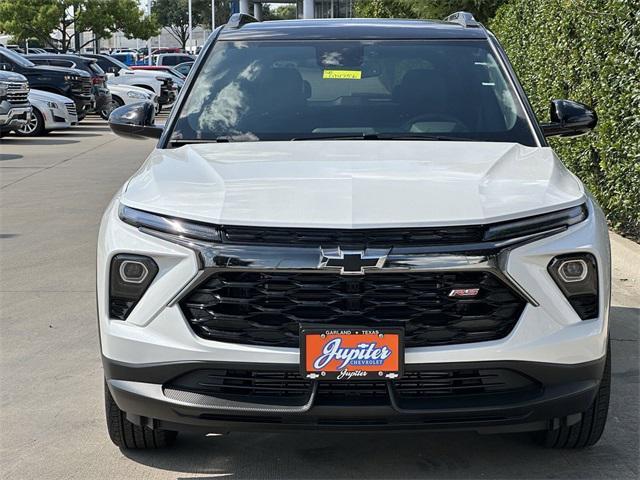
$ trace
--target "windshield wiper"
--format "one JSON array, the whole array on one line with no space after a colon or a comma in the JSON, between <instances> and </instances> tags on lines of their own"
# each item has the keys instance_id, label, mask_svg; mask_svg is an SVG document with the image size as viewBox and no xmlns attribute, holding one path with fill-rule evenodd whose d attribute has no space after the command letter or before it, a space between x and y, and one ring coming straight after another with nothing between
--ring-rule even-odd
<instances>
[{"instance_id":1,"label":"windshield wiper","mask_svg":"<svg viewBox=\"0 0 640 480\"><path fill-rule=\"evenodd\" d=\"M203 144L216 143L243 142L248 142L259 141L260 139L254 135L250 136L246 135L226 135L224 136L219 136L214 139L173 139L169 142L173 145Z\"/></svg>"},{"instance_id":2,"label":"windshield wiper","mask_svg":"<svg viewBox=\"0 0 640 480\"><path fill-rule=\"evenodd\" d=\"M374 133L372 134L367 133L355 134L324 134L310 135L291 138L291 141L319 140L361 140L378 139L378 135Z\"/></svg>"},{"instance_id":3,"label":"windshield wiper","mask_svg":"<svg viewBox=\"0 0 640 480\"><path fill-rule=\"evenodd\" d=\"M379 140L416 140L439 141L479 141L476 139L465 137L460 137L452 135L446 135L423 133L419 133L382 133L377 135Z\"/></svg>"},{"instance_id":4,"label":"windshield wiper","mask_svg":"<svg viewBox=\"0 0 640 480\"><path fill-rule=\"evenodd\" d=\"M477 141L476 139L444 135L440 135L421 133L364 133L356 135L352 134L339 135L341 134L323 135L311 135L292 138L291 141L310 140L412 140L435 141Z\"/></svg>"}]
</instances>

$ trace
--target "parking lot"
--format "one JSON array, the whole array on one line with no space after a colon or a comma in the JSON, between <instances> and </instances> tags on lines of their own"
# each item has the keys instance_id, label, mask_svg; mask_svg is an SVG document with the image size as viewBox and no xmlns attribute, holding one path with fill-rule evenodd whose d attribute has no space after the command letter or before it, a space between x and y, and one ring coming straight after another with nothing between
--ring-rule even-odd
<instances>
[{"instance_id":1,"label":"parking lot","mask_svg":"<svg viewBox=\"0 0 640 480\"><path fill-rule=\"evenodd\" d=\"M228 477L246 478L639 478L639 380L638 335L640 320L640 246L616 236L613 243L614 283L611 317L613 364L612 403L604 436L598 445L585 451L551 451L532 445L525 435L482 436L472 433L320 433L262 434L234 433L222 436L182 435L174 449L161 451L121 452L109 442L104 421L101 365L95 313L95 245L101 214L114 192L136 170L153 147L154 141L133 141L114 136L99 117L89 117L78 128L33 139L6 137L0 142L0 405L1 477L9 479L109 479L114 478L179 479Z\"/></svg>"}]
</instances>

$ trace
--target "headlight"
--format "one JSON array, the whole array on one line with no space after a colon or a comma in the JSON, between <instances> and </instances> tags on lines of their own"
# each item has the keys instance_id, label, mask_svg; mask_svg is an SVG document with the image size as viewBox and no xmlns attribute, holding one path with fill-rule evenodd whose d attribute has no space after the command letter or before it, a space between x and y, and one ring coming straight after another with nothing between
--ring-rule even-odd
<instances>
[{"instance_id":1,"label":"headlight","mask_svg":"<svg viewBox=\"0 0 640 480\"><path fill-rule=\"evenodd\" d=\"M183 219L155 214L135 209L125 206L121 206L119 212L119 216L122 221L136 227L172 234L183 237L211 242L218 242L222 239L218 227L200 222Z\"/></svg>"},{"instance_id":2,"label":"headlight","mask_svg":"<svg viewBox=\"0 0 640 480\"><path fill-rule=\"evenodd\" d=\"M549 273L582 320L594 318L598 316L598 280L596 259L589 253L576 253L557 256L550 263L547 268Z\"/></svg>"},{"instance_id":3,"label":"headlight","mask_svg":"<svg viewBox=\"0 0 640 480\"><path fill-rule=\"evenodd\" d=\"M60 107L57 103L53 102L47 101L47 106L52 109L60 109Z\"/></svg>"},{"instance_id":4,"label":"headlight","mask_svg":"<svg viewBox=\"0 0 640 480\"><path fill-rule=\"evenodd\" d=\"M64 78L67 81L79 81L83 78L77 75L65 75Z\"/></svg>"},{"instance_id":5,"label":"headlight","mask_svg":"<svg viewBox=\"0 0 640 480\"><path fill-rule=\"evenodd\" d=\"M585 205L578 206L546 214L538 215L526 218L492 224L486 230L484 236L484 241L493 241L521 237L533 234L545 232L553 230L561 230L585 220L588 215L588 211Z\"/></svg>"},{"instance_id":6,"label":"headlight","mask_svg":"<svg viewBox=\"0 0 640 480\"><path fill-rule=\"evenodd\" d=\"M140 92L130 91L128 91L127 94L128 97L133 98L140 99L144 99L148 98L146 95Z\"/></svg>"},{"instance_id":7,"label":"headlight","mask_svg":"<svg viewBox=\"0 0 640 480\"><path fill-rule=\"evenodd\" d=\"M154 260L149 257L139 255L127 254L118 254L112 258L110 272L109 313L110 317L119 320L126 320L129 315L146 291L158 272L158 267Z\"/></svg>"}]
</instances>

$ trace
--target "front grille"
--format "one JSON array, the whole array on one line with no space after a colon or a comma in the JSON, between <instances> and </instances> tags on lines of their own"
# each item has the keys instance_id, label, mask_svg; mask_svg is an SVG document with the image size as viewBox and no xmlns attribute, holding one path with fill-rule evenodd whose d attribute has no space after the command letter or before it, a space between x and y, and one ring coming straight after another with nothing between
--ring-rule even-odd
<instances>
[{"instance_id":1,"label":"front grille","mask_svg":"<svg viewBox=\"0 0 640 480\"><path fill-rule=\"evenodd\" d=\"M92 86L91 79L82 77L82 80L72 80L72 89L76 94L87 95L92 95Z\"/></svg>"},{"instance_id":2,"label":"front grille","mask_svg":"<svg viewBox=\"0 0 640 480\"><path fill-rule=\"evenodd\" d=\"M492 273L479 271L400 273L373 273L360 276L345 276L334 273L309 273L226 271L213 274L191 291L180 303L187 320L196 334L206 339L243 344L289 347L299 347L299 330L301 326L392 327L404 327L406 347L458 344L499 339L510 333L526 303ZM448 296L452 289L468 289L479 288L478 296L471 298L456 298Z\"/></svg>"},{"instance_id":3,"label":"front grille","mask_svg":"<svg viewBox=\"0 0 640 480\"><path fill-rule=\"evenodd\" d=\"M319 381L313 405L371 405L390 404L389 391L402 408L413 408L426 401L461 399L485 395L508 394L540 391L541 386L538 382L513 370L503 369L480 369L428 370L423 366L410 366L401 378L393 381L364 380L344 381ZM270 371L231 369L199 369L180 376L165 385L165 389L191 392L214 397L244 402L289 405L303 405L309 402L312 392L312 382L303 378L297 370Z\"/></svg>"},{"instance_id":4,"label":"front grille","mask_svg":"<svg viewBox=\"0 0 640 480\"><path fill-rule=\"evenodd\" d=\"M9 82L7 90L7 99L10 103L15 104L20 104L28 102L28 98L29 88L27 83L23 82Z\"/></svg>"},{"instance_id":5,"label":"front grille","mask_svg":"<svg viewBox=\"0 0 640 480\"><path fill-rule=\"evenodd\" d=\"M305 404L308 400L311 393L311 384L296 371L257 371L226 369L201 369L186 374L165 385L166 388L193 392L225 399L234 400L260 402L264 403L274 399L283 402Z\"/></svg>"},{"instance_id":6,"label":"front grille","mask_svg":"<svg viewBox=\"0 0 640 480\"><path fill-rule=\"evenodd\" d=\"M357 248L417 246L448 245L482 242L485 227L474 225L472 226L461 226L426 228L354 229L277 228L279 227L260 228L243 226L225 226L221 227L222 238L224 242L244 244L291 245L300 246Z\"/></svg>"},{"instance_id":7,"label":"front grille","mask_svg":"<svg viewBox=\"0 0 640 480\"><path fill-rule=\"evenodd\" d=\"M74 102L69 102L64 104L68 113L73 116L77 116L77 110L76 106Z\"/></svg>"}]
</instances>

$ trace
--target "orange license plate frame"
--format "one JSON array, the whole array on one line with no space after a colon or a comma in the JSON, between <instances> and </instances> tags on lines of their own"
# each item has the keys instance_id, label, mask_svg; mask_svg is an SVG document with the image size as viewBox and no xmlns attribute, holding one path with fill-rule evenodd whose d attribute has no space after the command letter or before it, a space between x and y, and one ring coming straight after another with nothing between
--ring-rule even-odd
<instances>
[{"instance_id":1,"label":"orange license plate frame","mask_svg":"<svg viewBox=\"0 0 640 480\"><path fill-rule=\"evenodd\" d=\"M314 380L392 380L401 377L404 369L404 330L399 328L304 328L300 329L300 364L303 377Z\"/></svg>"}]
</instances>

